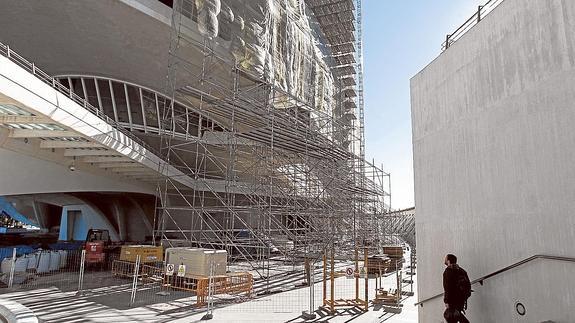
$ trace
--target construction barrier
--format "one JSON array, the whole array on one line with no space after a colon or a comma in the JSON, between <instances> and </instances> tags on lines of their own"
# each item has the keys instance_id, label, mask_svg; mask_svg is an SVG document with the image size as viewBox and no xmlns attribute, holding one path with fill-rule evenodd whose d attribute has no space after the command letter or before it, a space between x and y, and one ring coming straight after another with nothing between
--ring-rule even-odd
<instances>
[{"instance_id":1,"label":"construction barrier","mask_svg":"<svg viewBox=\"0 0 575 323\"><path fill-rule=\"evenodd\" d=\"M123 277L130 278L134 276L136 262L131 261L119 260L113 260L111 268L111 275L117 277ZM144 279L155 276L160 276L163 271L163 262L154 262L152 263L141 263L139 266L139 277Z\"/></svg>"},{"instance_id":2,"label":"construction barrier","mask_svg":"<svg viewBox=\"0 0 575 323\"><path fill-rule=\"evenodd\" d=\"M224 294L233 295L243 294L247 297L251 297L253 290L253 274L242 272L240 273L232 273L224 275L212 276L210 281L213 285L212 295ZM205 306L207 303L207 298L209 295L210 276L194 276L180 277L176 275L164 275L164 286L168 288L193 292L197 297L196 306Z\"/></svg>"}]
</instances>

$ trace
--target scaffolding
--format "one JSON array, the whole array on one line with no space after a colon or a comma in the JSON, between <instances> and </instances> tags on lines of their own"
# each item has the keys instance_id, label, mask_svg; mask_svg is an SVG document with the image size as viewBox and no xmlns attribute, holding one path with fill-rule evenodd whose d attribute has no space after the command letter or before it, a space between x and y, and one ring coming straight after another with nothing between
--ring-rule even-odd
<instances>
[{"instance_id":1,"label":"scaffolding","mask_svg":"<svg viewBox=\"0 0 575 323\"><path fill-rule=\"evenodd\" d=\"M378 253L383 242L382 218L390 209L390 175L365 158L363 106L361 72L361 55L354 52L362 46L354 32L361 22L359 2L319 0L297 1L217 1L175 0L173 11L166 92L172 100L164 100L160 132L162 156L166 164L177 168L181 173L165 178L159 186L160 195L154 228L154 238L166 246L193 246L228 250L230 264L234 269L253 272L255 278L270 280L309 259L318 263L326 250L356 250L363 247ZM312 37L319 37L326 48L318 49Z\"/></svg>"},{"instance_id":2,"label":"scaffolding","mask_svg":"<svg viewBox=\"0 0 575 323\"><path fill-rule=\"evenodd\" d=\"M416 246L415 215L415 206L410 208L396 210L389 212L382 217L381 223L384 231L385 231L384 235L386 240L385 243L389 245L397 245L407 243L414 251Z\"/></svg>"}]
</instances>

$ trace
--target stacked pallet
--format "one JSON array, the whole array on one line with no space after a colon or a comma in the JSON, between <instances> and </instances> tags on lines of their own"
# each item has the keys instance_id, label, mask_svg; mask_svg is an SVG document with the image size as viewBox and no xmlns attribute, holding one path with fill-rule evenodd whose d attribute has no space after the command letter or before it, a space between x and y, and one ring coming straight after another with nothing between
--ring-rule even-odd
<instances>
[{"instance_id":1,"label":"stacked pallet","mask_svg":"<svg viewBox=\"0 0 575 323\"><path fill-rule=\"evenodd\" d=\"M372 275L373 274L384 274L388 272L389 270L391 260L388 256L384 254L383 255L379 254L381 255L376 255L368 257L368 261L367 266L368 274Z\"/></svg>"},{"instance_id":2,"label":"stacked pallet","mask_svg":"<svg viewBox=\"0 0 575 323\"><path fill-rule=\"evenodd\" d=\"M397 267L397 269L401 269L404 261L404 257L403 253L404 251L402 246L385 246L384 248L383 246L383 251L390 259L389 267L391 271L395 270Z\"/></svg>"}]
</instances>

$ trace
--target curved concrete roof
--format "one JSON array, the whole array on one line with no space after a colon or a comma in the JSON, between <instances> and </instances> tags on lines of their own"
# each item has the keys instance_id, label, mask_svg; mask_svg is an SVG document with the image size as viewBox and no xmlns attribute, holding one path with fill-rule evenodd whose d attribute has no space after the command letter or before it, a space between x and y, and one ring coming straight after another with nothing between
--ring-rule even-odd
<instances>
[{"instance_id":1,"label":"curved concrete roof","mask_svg":"<svg viewBox=\"0 0 575 323\"><path fill-rule=\"evenodd\" d=\"M87 74L107 76L140 84L162 92L165 87L165 76L167 72L167 64L170 35L170 26L165 22L151 16L123 2L116 0L82 1L70 0L48 1L22 0L3 1L0 13L0 39L6 44L12 47L23 56L34 62L52 75L65 74ZM157 6L162 6L170 11L172 10L158 1Z\"/></svg>"}]
</instances>

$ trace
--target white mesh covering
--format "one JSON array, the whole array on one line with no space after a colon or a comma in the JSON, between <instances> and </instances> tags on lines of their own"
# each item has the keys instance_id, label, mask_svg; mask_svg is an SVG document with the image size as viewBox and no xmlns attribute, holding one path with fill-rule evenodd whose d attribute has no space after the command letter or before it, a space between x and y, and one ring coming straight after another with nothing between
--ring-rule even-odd
<instances>
[{"instance_id":1,"label":"white mesh covering","mask_svg":"<svg viewBox=\"0 0 575 323\"><path fill-rule=\"evenodd\" d=\"M220 0L196 0L195 2L198 16L197 21L199 30L204 36L212 38L218 36L218 15L221 9L221 5Z\"/></svg>"},{"instance_id":2,"label":"white mesh covering","mask_svg":"<svg viewBox=\"0 0 575 323\"><path fill-rule=\"evenodd\" d=\"M210 38L218 37L224 40L223 44L228 47L238 66L277 86L299 99L314 106L318 110L329 111L333 110L334 79L318 45L319 41L314 34L310 25L310 19L306 15L303 0L221 0L195 0L198 27L201 34Z\"/></svg>"}]
</instances>

